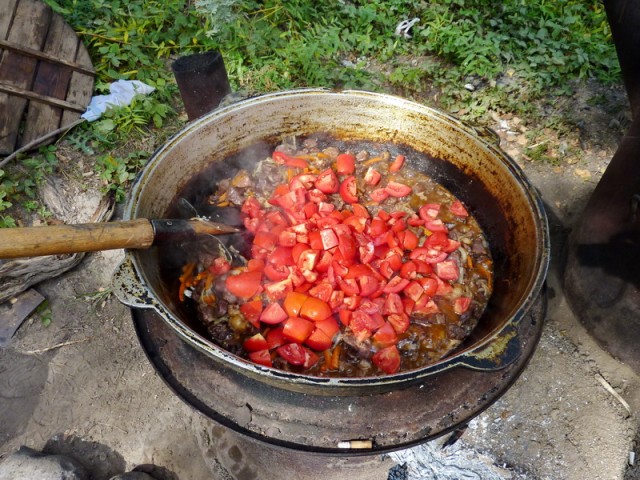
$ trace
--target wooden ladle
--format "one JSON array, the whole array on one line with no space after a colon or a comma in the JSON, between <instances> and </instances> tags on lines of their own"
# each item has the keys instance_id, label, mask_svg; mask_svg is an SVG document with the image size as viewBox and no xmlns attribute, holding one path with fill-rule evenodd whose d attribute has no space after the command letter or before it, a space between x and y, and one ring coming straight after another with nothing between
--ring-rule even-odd
<instances>
[{"instance_id":1,"label":"wooden ladle","mask_svg":"<svg viewBox=\"0 0 640 480\"><path fill-rule=\"evenodd\" d=\"M178 241L188 238L194 238L199 234L217 235L235 233L240 230L231 226L199 218L166 220L141 219L101 223L77 224L68 224L48 226L0 229L0 259L76 253L125 248L132 249L146 248L167 241Z\"/></svg>"}]
</instances>

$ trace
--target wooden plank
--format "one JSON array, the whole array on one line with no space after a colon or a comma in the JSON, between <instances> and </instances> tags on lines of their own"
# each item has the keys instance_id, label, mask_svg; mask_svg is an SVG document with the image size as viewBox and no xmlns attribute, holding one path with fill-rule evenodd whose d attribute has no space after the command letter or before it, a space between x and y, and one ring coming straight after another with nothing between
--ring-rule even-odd
<instances>
[{"instance_id":1,"label":"wooden plank","mask_svg":"<svg viewBox=\"0 0 640 480\"><path fill-rule=\"evenodd\" d=\"M51 9L43 3L31 0L20 0L6 39L14 43L22 44L29 48L40 49L46 36L52 13ZM26 99L0 93L0 154L7 154L12 152L15 148L20 123L27 103ZM7 51L2 57L0 65L0 84L9 85L24 89L30 89L34 79L37 60L33 58L25 57L15 52Z\"/></svg>"},{"instance_id":2,"label":"wooden plank","mask_svg":"<svg viewBox=\"0 0 640 480\"><path fill-rule=\"evenodd\" d=\"M0 9L0 39L5 40L9 31L9 28L11 24L11 20L14 16L16 4L17 4L18 0L3 0L3 5Z\"/></svg>"},{"instance_id":3,"label":"wooden plank","mask_svg":"<svg viewBox=\"0 0 640 480\"><path fill-rule=\"evenodd\" d=\"M64 109L69 109L78 112L83 112L87 109L84 106L75 104L64 100L60 100L56 98L38 94L31 91L0 84L0 92L8 94L25 99L30 99Z\"/></svg>"},{"instance_id":4,"label":"wooden plank","mask_svg":"<svg viewBox=\"0 0 640 480\"><path fill-rule=\"evenodd\" d=\"M48 53L28 48L0 39L0 48L8 49L22 53L22 54L52 63L62 65L68 67L72 70L87 74L88 75L95 75L95 71L91 65L88 67L66 59L57 57ZM71 30L71 34L75 36L75 32Z\"/></svg>"},{"instance_id":5,"label":"wooden plank","mask_svg":"<svg viewBox=\"0 0 640 480\"><path fill-rule=\"evenodd\" d=\"M23 135L19 142L19 147L27 144L60 127L63 110L59 107L44 103L32 101L29 106ZM32 91L37 94L58 99L65 99L70 81L72 72L70 68L44 61L40 61ZM51 20L47 37L43 50L47 54L58 58L71 59L75 57L77 45L77 38L74 31L66 24L61 16L55 14Z\"/></svg>"},{"instance_id":6,"label":"wooden plank","mask_svg":"<svg viewBox=\"0 0 640 480\"><path fill-rule=\"evenodd\" d=\"M93 94L93 88L95 79L93 75L87 75L75 70L71 77L69 88L67 95L67 101L80 105L88 105ZM92 63L88 53L82 42L78 39L77 51L75 59L75 63L89 67L93 70ZM75 121L80 117L80 113L70 110L64 110L61 125L64 126L69 125Z\"/></svg>"}]
</instances>

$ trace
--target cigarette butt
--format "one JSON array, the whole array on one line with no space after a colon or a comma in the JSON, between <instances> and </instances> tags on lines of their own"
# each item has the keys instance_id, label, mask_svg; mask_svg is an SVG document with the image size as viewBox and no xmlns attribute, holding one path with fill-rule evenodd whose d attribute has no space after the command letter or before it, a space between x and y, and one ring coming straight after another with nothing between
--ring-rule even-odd
<instances>
[{"instance_id":1,"label":"cigarette butt","mask_svg":"<svg viewBox=\"0 0 640 480\"><path fill-rule=\"evenodd\" d=\"M370 449L374 446L372 440L351 440L347 441L342 441L338 443L338 448L345 449Z\"/></svg>"}]
</instances>

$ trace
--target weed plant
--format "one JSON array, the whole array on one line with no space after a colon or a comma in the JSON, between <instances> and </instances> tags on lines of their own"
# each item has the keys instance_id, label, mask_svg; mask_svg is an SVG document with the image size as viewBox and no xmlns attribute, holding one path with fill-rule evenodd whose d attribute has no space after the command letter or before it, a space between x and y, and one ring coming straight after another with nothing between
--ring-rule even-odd
<instances>
[{"instance_id":1,"label":"weed plant","mask_svg":"<svg viewBox=\"0 0 640 480\"><path fill-rule=\"evenodd\" d=\"M97 156L96 167L107 188L122 199L130 181L156 145L146 150L137 148L136 138L154 135L180 127L175 115L177 90L169 64L180 56L212 49L222 52L233 89L260 92L309 86L363 89L398 93L421 101L436 92L442 108L463 113L468 119L481 119L489 110L515 113L524 117L538 115L533 103L546 96L570 93L576 81L593 77L604 83L619 82L620 73L603 5L599 0L506 0L499 2L488 0L289 0L285 2L274 0L44 0L72 26L89 50L97 74L96 93L104 93L116 79L139 79L157 89L151 96L110 112L94 124L78 128L67 139L79 148ZM31 201L31 189L39 174L52 166L42 152L27 161L41 167L24 176L26 165L0 171L0 227L12 225L12 219L2 215L11 203ZM408 39L394 34L399 21L418 17Z\"/></svg>"}]
</instances>

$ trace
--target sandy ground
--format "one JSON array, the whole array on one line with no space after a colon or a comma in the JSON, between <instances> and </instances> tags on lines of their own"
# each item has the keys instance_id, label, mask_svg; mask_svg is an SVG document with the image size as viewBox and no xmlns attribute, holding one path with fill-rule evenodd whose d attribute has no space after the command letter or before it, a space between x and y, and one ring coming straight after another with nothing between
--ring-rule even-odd
<instances>
[{"instance_id":1,"label":"sandy ground","mask_svg":"<svg viewBox=\"0 0 640 480\"><path fill-rule=\"evenodd\" d=\"M515 384L500 400L471 422L459 443L443 450L441 440L396 453L351 461L299 456L299 473L292 478L381 479L393 478L488 479L627 480L640 477L631 466L639 434L640 376L597 346L568 308L562 289L563 248L569 230L615 150L621 129L616 113L587 106L589 92L577 92L573 113L586 124L583 137L552 138L557 144L578 145L578 154L562 159L556 167L531 161L527 154L527 140L518 119L496 117L492 126L500 134L503 148L512 155L540 191L548 210L553 243L552 264L548 279L549 307L542 339L528 367ZM280 458L292 459L292 451L272 451L229 433L178 399L154 371L137 341L129 311L108 293L112 272L123 256L122 251L89 254L80 265L68 273L36 287L50 302L53 322L46 328L37 317L24 322L9 347L0 351L0 456L5 456L23 445L54 452L67 452L79 458L101 480L141 465L154 466L159 479L266 479L290 477ZM396 464L395 473L389 478L389 468Z\"/></svg>"}]
</instances>

